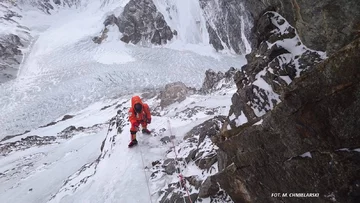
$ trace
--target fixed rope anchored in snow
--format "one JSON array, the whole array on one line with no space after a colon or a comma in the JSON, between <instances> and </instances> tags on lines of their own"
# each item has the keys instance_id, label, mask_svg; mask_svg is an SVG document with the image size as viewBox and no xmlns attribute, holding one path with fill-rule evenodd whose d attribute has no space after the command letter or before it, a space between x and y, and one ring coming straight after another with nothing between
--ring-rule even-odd
<instances>
[{"instance_id":1,"label":"fixed rope anchored in snow","mask_svg":"<svg viewBox=\"0 0 360 203\"><path fill-rule=\"evenodd\" d=\"M112 119L110 119L108 127L106 136L108 136L108 134L109 134L112 121Z\"/></svg>"},{"instance_id":2,"label":"fixed rope anchored in snow","mask_svg":"<svg viewBox=\"0 0 360 203\"><path fill-rule=\"evenodd\" d=\"M189 199L190 203L192 203L192 202L189 192L188 188L186 186L186 179L185 181L184 177L181 172L180 165L179 163L178 166L178 171L177 169L179 176L178 174L179 178L180 186L181 188L185 188L187 194ZM178 163L178 159L176 150L175 145L173 141L173 139L171 139L171 142L173 146L175 156L175 160L177 164ZM174 136L173 135L171 127L170 121L169 119L167 120L168 124L168 128L170 133L170 136ZM186 202L185 199L184 195L183 198L185 203Z\"/></svg>"},{"instance_id":3,"label":"fixed rope anchored in snow","mask_svg":"<svg viewBox=\"0 0 360 203\"><path fill-rule=\"evenodd\" d=\"M152 203L152 201L150 189L147 176L146 173L146 171L144 170L145 177L148 190L149 198L150 198L150 202ZM145 166L143 156L141 149L140 147L140 152L142 160L142 165L144 169L145 169Z\"/></svg>"}]
</instances>

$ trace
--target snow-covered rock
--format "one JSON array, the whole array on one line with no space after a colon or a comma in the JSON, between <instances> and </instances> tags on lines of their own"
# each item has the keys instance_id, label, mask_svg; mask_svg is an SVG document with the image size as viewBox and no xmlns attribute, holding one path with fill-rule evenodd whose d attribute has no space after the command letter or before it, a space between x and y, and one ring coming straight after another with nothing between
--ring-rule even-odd
<instances>
[{"instance_id":1,"label":"snow-covered rock","mask_svg":"<svg viewBox=\"0 0 360 203\"><path fill-rule=\"evenodd\" d=\"M160 99L160 104L161 108L167 107L168 106L176 102L181 102L185 100L187 96L191 95L191 94L195 93L195 89L193 88L187 87L184 83L180 82L174 82L176 83L171 83L166 85L164 90L160 92L158 99Z\"/></svg>"},{"instance_id":2,"label":"snow-covered rock","mask_svg":"<svg viewBox=\"0 0 360 203\"><path fill-rule=\"evenodd\" d=\"M209 41L213 46L216 50L230 49L240 54L245 54L250 52L251 48L248 39L251 27L252 21L251 16L245 8L242 1L214 0L199 0L200 5L203 11L206 21L206 25L209 35Z\"/></svg>"},{"instance_id":3,"label":"snow-covered rock","mask_svg":"<svg viewBox=\"0 0 360 203\"><path fill-rule=\"evenodd\" d=\"M281 100L280 96L286 89L289 84L296 78L300 77L301 74L307 71L315 64L320 62L326 58L326 53L312 50L303 45L294 28L281 16L275 12L267 12L257 21L254 32L257 36L259 40L256 47L251 53L246 56L248 63L237 72L234 79L238 88L237 93L232 97L233 105L228 116L232 117L230 124L232 127L236 127L236 119L243 116L246 121L241 123L244 124L248 122L252 123L256 121L267 112L271 111Z\"/></svg>"},{"instance_id":4,"label":"snow-covered rock","mask_svg":"<svg viewBox=\"0 0 360 203\"><path fill-rule=\"evenodd\" d=\"M234 77L236 70L233 66L229 70L224 73L220 71L216 73L216 72L210 69L205 72L205 77L204 81L200 90L200 92L206 93L210 93L214 91L216 91L227 88L230 88L234 86Z\"/></svg>"},{"instance_id":5,"label":"snow-covered rock","mask_svg":"<svg viewBox=\"0 0 360 203\"><path fill-rule=\"evenodd\" d=\"M58 9L62 9L64 7L77 7L81 6L82 3L87 3L88 0L18 0L17 3L21 6L31 6L38 9L43 12L47 14L51 14Z\"/></svg>"},{"instance_id":6,"label":"snow-covered rock","mask_svg":"<svg viewBox=\"0 0 360 203\"><path fill-rule=\"evenodd\" d=\"M184 181L180 184L179 179L173 176L174 170L170 171L173 173L168 173L166 168L167 168L171 160L165 160L164 163L160 162L152 168L152 172L151 179L155 180L164 179L171 179L159 192L160 195L159 202L175 202L184 200L188 202L189 196L193 201L202 201L219 202L232 202L231 198L222 190L211 176L218 172L217 161L217 148L211 139L219 134L222 125L226 118L225 116L219 116L208 120L196 126L187 133L184 138L184 141L177 146L174 150L176 150L178 159L171 163L176 164L170 166L175 167L178 172L174 175L180 175L184 174ZM173 151L169 151L169 154L173 154Z\"/></svg>"},{"instance_id":7,"label":"snow-covered rock","mask_svg":"<svg viewBox=\"0 0 360 203\"><path fill-rule=\"evenodd\" d=\"M157 9L155 5L152 0L130 0L125 6L123 11L120 16L116 16L113 14L107 17L104 23L105 27L100 37L95 37L93 42L100 43L106 38L106 33L108 30L106 26L115 24L119 30L122 34L121 41L128 43L139 44L137 43L146 44L149 42L156 45L166 44L170 40L173 38L173 32L166 22L163 15Z\"/></svg>"},{"instance_id":8,"label":"snow-covered rock","mask_svg":"<svg viewBox=\"0 0 360 203\"><path fill-rule=\"evenodd\" d=\"M14 3L9 2L5 1L6 2L0 2L0 60L0 83L6 82L16 77L19 68L23 60L25 48L29 46L31 38L30 34L30 30L26 27L22 25L21 20L22 18L21 11L18 6Z\"/></svg>"},{"instance_id":9,"label":"snow-covered rock","mask_svg":"<svg viewBox=\"0 0 360 203\"><path fill-rule=\"evenodd\" d=\"M358 39L321 63L315 63L308 71L304 72L288 86L288 90L282 95L282 102L263 116L261 125L253 125L249 123L229 130L230 135L227 139L217 143L219 148L218 155L222 154L223 170L215 176L220 186L228 192L235 202L276 202L280 199L270 197L266 191L278 190L284 193L290 193L295 190L299 193L307 193L307 191L317 191L320 195L316 198L321 202L331 201L334 197L337 201L352 201L359 197L355 191L359 188L353 181L358 171L358 161L360 156L358 152L346 149L353 149L360 145L359 130L360 97L353 95L358 95L360 88L360 70L358 64L360 60L360 39ZM345 189L349 193L342 193ZM284 201L288 198L283 196Z\"/></svg>"}]
</instances>

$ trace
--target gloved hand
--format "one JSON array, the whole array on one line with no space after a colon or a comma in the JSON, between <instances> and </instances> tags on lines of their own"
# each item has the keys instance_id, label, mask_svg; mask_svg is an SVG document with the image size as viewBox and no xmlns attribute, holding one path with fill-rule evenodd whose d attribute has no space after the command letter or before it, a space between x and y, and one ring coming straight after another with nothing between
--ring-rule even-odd
<instances>
[{"instance_id":1,"label":"gloved hand","mask_svg":"<svg viewBox=\"0 0 360 203\"><path fill-rule=\"evenodd\" d=\"M151 123L151 119L147 119L146 123L147 122L149 125Z\"/></svg>"}]
</instances>

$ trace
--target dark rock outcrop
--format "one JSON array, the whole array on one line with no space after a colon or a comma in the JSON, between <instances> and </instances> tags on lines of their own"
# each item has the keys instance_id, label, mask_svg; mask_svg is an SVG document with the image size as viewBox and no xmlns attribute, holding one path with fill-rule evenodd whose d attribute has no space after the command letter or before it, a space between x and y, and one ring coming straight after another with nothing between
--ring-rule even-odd
<instances>
[{"instance_id":1,"label":"dark rock outcrop","mask_svg":"<svg viewBox=\"0 0 360 203\"><path fill-rule=\"evenodd\" d=\"M336 1L328 0L301 1L297 0L272 0L246 1L242 0L247 11L251 13L251 18L256 23L265 11L275 11L284 16L293 27L295 27L303 43L308 47L315 50L325 51L330 55L334 53L341 48L359 36L360 14L360 5L358 0L340 0ZM250 35L252 44L256 46L253 42L257 40L257 37Z\"/></svg>"},{"instance_id":2,"label":"dark rock outcrop","mask_svg":"<svg viewBox=\"0 0 360 203\"><path fill-rule=\"evenodd\" d=\"M199 198L204 198L216 195L217 194L219 190L219 186L218 186L216 181L212 179L214 178L212 177L211 176L207 178L202 184L199 191Z\"/></svg>"},{"instance_id":3,"label":"dark rock outcrop","mask_svg":"<svg viewBox=\"0 0 360 203\"><path fill-rule=\"evenodd\" d=\"M20 49L26 48L29 44L30 38L29 29L19 24L19 20L23 17L18 13L18 9L15 2L0 2L0 26L4 27L0 34L0 83L6 82L16 77L20 64L23 58L23 53Z\"/></svg>"},{"instance_id":4,"label":"dark rock outcrop","mask_svg":"<svg viewBox=\"0 0 360 203\"><path fill-rule=\"evenodd\" d=\"M216 147L210 140L220 133L220 129L226 118L225 116L216 116L195 127L187 133L182 144L175 149L178 151L179 156L177 162L173 159L168 159L163 162L159 161L153 164L151 179L154 180L164 179L164 176L173 175L176 170L176 175L183 169L190 165L195 165L199 171L194 172L196 175L185 176L182 183L178 182L171 182L159 191L159 202L180 202L189 201L189 197L183 194L187 189L191 195L190 196L193 202L197 201L201 202L201 198L209 198L211 202L233 202L227 193L220 188L214 176L210 176L218 171L215 166L217 161ZM199 173L204 174L208 174L208 178L198 175ZM175 180L171 177L171 181Z\"/></svg>"},{"instance_id":5,"label":"dark rock outcrop","mask_svg":"<svg viewBox=\"0 0 360 203\"><path fill-rule=\"evenodd\" d=\"M160 141L161 142L164 144L166 144L170 142L171 142L171 138L169 136L165 136L161 138Z\"/></svg>"},{"instance_id":6,"label":"dark rock outcrop","mask_svg":"<svg viewBox=\"0 0 360 203\"><path fill-rule=\"evenodd\" d=\"M176 184L169 184L167 189L165 193L164 191L160 192L160 194L162 197L159 201L159 203L188 203L195 202L198 196L196 193L191 194L189 198L189 196L182 196L184 195L183 192L177 191L177 190L180 186L180 184L178 183ZM191 200L191 201L189 200L190 198Z\"/></svg>"},{"instance_id":7,"label":"dark rock outcrop","mask_svg":"<svg viewBox=\"0 0 360 203\"><path fill-rule=\"evenodd\" d=\"M204 81L200 90L201 93L205 93L205 94L220 90L220 89L227 88L234 86L235 84L233 79L236 72L236 68L231 67L229 70L224 73L220 71L216 73L216 72L210 69L205 72L205 77Z\"/></svg>"},{"instance_id":8,"label":"dark rock outcrop","mask_svg":"<svg viewBox=\"0 0 360 203\"><path fill-rule=\"evenodd\" d=\"M166 173L166 174L171 175L174 173L175 173L176 169L176 161L173 159L168 159L164 161L163 166Z\"/></svg>"},{"instance_id":9,"label":"dark rock outcrop","mask_svg":"<svg viewBox=\"0 0 360 203\"><path fill-rule=\"evenodd\" d=\"M189 107L181 111L177 112L173 118L177 118L183 120L194 120L198 119L196 117L194 118L195 115L199 113L203 113L207 115L213 115L218 113L222 108L226 108L226 106L221 106L213 108L208 108L201 106L196 106L192 107Z\"/></svg>"},{"instance_id":10,"label":"dark rock outcrop","mask_svg":"<svg viewBox=\"0 0 360 203\"><path fill-rule=\"evenodd\" d=\"M281 101L279 96L283 93L286 88L294 79L310 69L312 65L320 62L324 57L323 53L314 51L309 49L302 44L293 27L289 25L283 17L274 12L267 12L258 20L253 30L254 34L257 38L256 45L251 53L246 56L248 63L236 72L234 79L238 90L232 99L232 104L230 112L230 124L232 128L237 127L246 123L254 123L267 112L271 110Z\"/></svg>"},{"instance_id":11,"label":"dark rock outcrop","mask_svg":"<svg viewBox=\"0 0 360 203\"><path fill-rule=\"evenodd\" d=\"M93 39L94 43L101 43L106 37L107 30L107 26L112 25L116 25L119 29L119 30L123 35L121 39L123 42L136 44L141 43L145 43L149 42L158 45L165 44L173 38L173 32L166 22L163 15L157 9L155 5L152 0L130 0L126 5L121 15L117 17L113 15L108 16L104 23L105 27L100 36Z\"/></svg>"},{"instance_id":12,"label":"dark rock outcrop","mask_svg":"<svg viewBox=\"0 0 360 203\"><path fill-rule=\"evenodd\" d=\"M109 30L107 30L109 29L105 27L102 31L100 35L101 36L96 36L92 38L94 39L92 39L94 43L101 44L108 36L107 34Z\"/></svg>"},{"instance_id":13,"label":"dark rock outcrop","mask_svg":"<svg viewBox=\"0 0 360 203\"><path fill-rule=\"evenodd\" d=\"M163 108L172 104L176 102L181 102L185 100L187 96L188 96L194 93L196 89L187 87L184 83L180 82L177 82L168 84L165 86L165 90L161 91L159 97L157 98L161 100L160 103L161 108Z\"/></svg>"},{"instance_id":14,"label":"dark rock outcrop","mask_svg":"<svg viewBox=\"0 0 360 203\"><path fill-rule=\"evenodd\" d=\"M62 119L60 120L63 121L70 119L74 117L74 115L64 115ZM102 110L102 109L101 108L101 110Z\"/></svg>"},{"instance_id":15,"label":"dark rock outcrop","mask_svg":"<svg viewBox=\"0 0 360 203\"><path fill-rule=\"evenodd\" d=\"M210 119L199 125L195 127L187 133L185 137L184 138L185 140L191 138L195 136L199 136L198 146L204 141L206 137L209 137L210 139L215 136L219 134L222 124L225 122L226 118L225 116L217 116L212 119Z\"/></svg>"},{"instance_id":16,"label":"dark rock outcrop","mask_svg":"<svg viewBox=\"0 0 360 203\"><path fill-rule=\"evenodd\" d=\"M241 54L245 54L247 50L250 46L246 40L244 40L250 32L250 25L247 23L251 23L250 17L251 17L244 7L242 1L216 0L199 0L201 9L202 8L206 21L206 25L209 35L209 43L213 45L216 50L222 50L226 47L233 50L237 53Z\"/></svg>"},{"instance_id":17,"label":"dark rock outcrop","mask_svg":"<svg viewBox=\"0 0 360 203\"><path fill-rule=\"evenodd\" d=\"M32 136L28 136L25 138L21 138L23 139L14 142L4 143L5 144L0 144L0 156L5 156L14 151L24 150L30 148L34 146L40 146L54 143L54 142L56 139L56 137L52 136L45 136L41 137L36 135L30 135Z\"/></svg>"},{"instance_id":18,"label":"dark rock outcrop","mask_svg":"<svg viewBox=\"0 0 360 203\"><path fill-rule=\"evenodd\" d=\"M212 139L218 135L221 131L221 127L227 118L223 116L217 116L212 119L210 119L199 125L195 127L190 131L186 135L184 138L186 143L190 145L188 148L189 152L186 158L187 161L194 161L196 165L201 169L208 171L210 171L212 166L218 161L216 150L213 143L212 144Z\"/></svg>"},{"instance_id":19,"label":"dark rock outcrop","mask_svg":"<svg viewBox=\"0 0 360 203\"><path fill-rule=\"evenodd\" d=\"M74 7L81 5L81 0L20 0L19 3L20 4L28 4L38 9L47 14L51 14L52 11L56 9L57 6L67 7L71 7L76 6Z\"/></svg>"},{"instance_id":20,"label":"dark rock outcrop","mask_svg":"<svg viewBox=\"0 0 360 203\"><path fill-rule=\"evenodd\" d=\"M65 139L69 139L81 132L86 133L93 133L98 131L106 125L107 124L96 124L90 127L85 127L87 128L80 126L81 127L69 126L63 130L61 132L57 133L57 137L60 138ZM115 125L116 123L115 121L111 121L112 123L110 124ZM119 133L122 129L119 126L118 129ZM119 123L117 125L121 125L122 123L120 120Z\"/></svg>"},{"instance_id":21,"label":"dark rock outcrop","mask_svg":"<svg viewBox=\"0 0 360 203\"><path fill-rule=\"evenodd\" d=\"M7 141L5 140L11 139L18 136L23 135L30 132L30 130L27 130L22 133L17 134L13 135L9 135L5 136L1 141L0 139L0 142Z\"/></svg>"},{"instance_id":22,"label":"dark rock outcrop","mask_svg":"<svg viewBox=\"0 0 360 203\"><path fill-rule=\"evenodd\" d=\"M281 96L282 102L264 116L262 124L248 127L242 129L223 142L217 143L220 149L227 157L225 169L216 175L216 179L235 202L303 202L309 200L302 198L271 198L271 192L298 193L318 192L320 197L311 199L312 202L328 202L336 199L337 202L357 202L360 197L358 192L359 188L356 184L360 179L360 154L353 150L343 150L360 148L359 128L360 124L360 73L359 66L360 62L360 38L313 68L292 83Z\"/></svg>"},{"instance_id":23,"label":"dark rock outcrop","mask_svg":"<svg viewBox=\"0 0 360 203\"><path fill-rule=\"evenodd\" d=\"M120 32L124 34L121 40L125 42L130 42L136 44L143 40L150 40L154 44L158 44L158 45L167 43L167 41L172 39L173 34L170 28L165 21L164 17L161 13L157 11L156 7L152 0L132 0L125 6L124 11L118 20L118 24Z\"/></svg>"},{"instance_id":24,"label":"dark rock outcrop","mask_svg":"<svg viewBox=\"0 0 360 203\"><path fill-rule=\"evenodd\" d=\"M43 126L38 127L40 128L43 128L51 126L63 121L70 119L74 117L74 115L65 115L61 120L57 121L53 121Z\"/></svg>"},{"instance_id":25,"label":"dark rock outcrop","mask_svg":"<svg viewBox=\"0 0 360 203\"><path fill-rule=\"evenodd\" d=\"M2 63L0 65L0 72L1 70L0 78L0 82L6 82L10 80L15 78L19 66L23 55L20 49L20 48L24 47L20 40L19 36L12 34L11 34L4 36L0 36L0 59Z\"/></svg>"}]
</instances>

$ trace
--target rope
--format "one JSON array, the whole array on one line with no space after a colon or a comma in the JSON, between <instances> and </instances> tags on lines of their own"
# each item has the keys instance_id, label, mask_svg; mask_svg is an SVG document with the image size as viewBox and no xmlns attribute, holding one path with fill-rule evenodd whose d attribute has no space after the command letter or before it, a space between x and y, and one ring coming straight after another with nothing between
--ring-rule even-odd
<instances>
[{"instance_id":1,"label":"rope","mask_svg":"<svg viewBox=\"0 0 360 203\"><path fill-rule=\"evenodd\" d=\"M107 137L110 131L110 129L112 121L111 120L113 119L110 119L107 131L106 137Z\"/></svg>"},{"instance_id":2,"label":"rope","mask_svg":"<svg viewBox=\"0 0 360 203\"><path fill-rule=\"evenodd\" d=\"M190 197L189 191L187 187L186 188L186 183L185 179L184 179L180 169L180 164L178 164L178 169L179 169L178 171L180 182L179 180L181 188L185 188L187 194L189 199L190 203L193 203ZM175 145L172 139L171 138L171 143L172 143L175 155L176 164L177 163L178 163L178 159L176 150ZM167 123L168 121L168 127L170 134L170 136L173 135L172 132L170 121L168 118ZM183 198L185 203L186 202L185 199L184 195ZM183 186L184 181L185 183Z\"/></svg>"},{"instance_id":3,"label":"rope","mask_svg":"<svg viewBox=\"0 0 360 203\"><path fill-rule=\"evenodd\" d=\"M150 198L150 202L152 203L151 192L150 194L150 189L147 176L145 170L144 172L145 178L148 190L149 198ZM116 122L115 124L116 134L118 134L118 129L116 128L120 127L116 125L118 125L119 118L118 118L120 109L117 113L116 117L115 118L115 122ZM144 169L145 167L144 161L143 157L142 152L140 147L140 152L142 161L142 165ZM110 131L110 127L113 119L111 119L109 123L108 131L107 132L107 137ZM123 173L124 175L125 173L128 169L130 165L128 165ZM135 154L132 154L132 158L134 155Z\"/></svg>"},{"instance_id":4,"label":"rope","mask_svg":"<svg viewBox=\"0 0 360 203\"><path fill-rule=\"evenodd\" d=\"M150 202L152 203L152 201L150 189L147 176L146 173L145 169L144 172L144 173L147 186L148 190L149 198L150 198ZM140 152L142 161L142 165L144 169L145 167L142 151L140 147Z\"/></svg>"}]
</instances>

